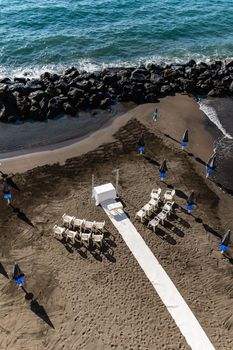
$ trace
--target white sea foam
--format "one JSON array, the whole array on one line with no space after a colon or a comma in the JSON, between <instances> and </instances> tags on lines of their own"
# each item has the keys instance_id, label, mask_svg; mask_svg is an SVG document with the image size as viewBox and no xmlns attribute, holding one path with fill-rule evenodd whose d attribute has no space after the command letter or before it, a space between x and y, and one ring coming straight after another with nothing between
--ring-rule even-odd
<instances>
[{"instance_id":1,"label":"white sea foam","mask_svg":"<svg viewBox=\"0 0 233 350\"><path fill-rule=\"evenodd\" d=\"M233 137L228 133L227 132L221 123L215 110L212 106L208 105L202 101L199 101L200 110L202 110L206 115L212 123L214 123L217 127L222 133L225 137L229 139L233 139Z\"/></svg>"},{"instance_id":2,"label":"white sea foam","mask_svg":"<svg viewBox=\"0 0 233 350\"><path fill-rule=\"evenodd\" d=\"M130 60L115 60L111 62L96 61L96 60L87 58L79 59L75 61L62 64L55 64L45 65L37 66L39 65L23 67L0 66L0 78L10 77L9 78L19 77L38 78L43 72L47 71L60 74L67 68L71 66L75 66L80 70L84 70L88 72L93 72L97 70L101 70L105 68L123 67L127 67L138 66L142 64L147 65L150 63L154 63L161 64L161 63L168 64L174 63L179 64L187 63L190 59L194 59L197 63L202 61L208 63L213 59L204 55L195 55L190 53L183 57L174 57L157 55L137 57L137 58ZM212 57L214 59L218 59L218 57ZM226 59L233 59L233 58L229 57Z\"/></svg>"}]
</instances>

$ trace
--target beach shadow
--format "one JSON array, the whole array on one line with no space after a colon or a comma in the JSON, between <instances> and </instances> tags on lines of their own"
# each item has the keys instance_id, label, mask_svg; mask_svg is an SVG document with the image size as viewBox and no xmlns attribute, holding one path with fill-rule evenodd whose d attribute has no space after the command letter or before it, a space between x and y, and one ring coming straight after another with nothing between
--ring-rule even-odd
<instances>
[{"instance_id":1,"label":"beach shadow","mask_svg":"<svg viewBox=\"0 0 233 350\"><path fill-rule=\"evenodd\" d=\"M184 232L182 231L178 228L172 224L170 222L166 221L164 226L169 229L178 236L180 237L184 237Z\"/></svg>"},{"instance_id":2,"label":"beach shadow","mask_svg":"<svg viewBox=\"0 0 233 350\"><path fill-rule=\"evenodd\" d=\"M37 315L40 318L47 324L52 328L55 329L55 328L49 317L44 308L42 305L40 305L36 297L34 300L34 296L33 293L27 292L27 291L22 285L21 288L25 293L25 299L29 301L30 301L30 307L31 311Z\"/></svg>"},{"instance_id":3,"label":"beach shadow","mask_svg":"<svg viewBox=\"0 0 233 350\"><path fill-rule=\"evenodd\" d=\"M182 199L185 199L185 201L188 197L184 192L178 189L175 189L175 192L176 196Z\"/></svg>"},{"instance_id":4,"label":"beach shadow","mask_svg":"<svg viewBox=\"0 0 233 350\"><path fill-rule=\"evenodd\" d=\"M19 187L17 185L12 179L15 175L16 174L9 174L3 173L1 170L0 173L2 177L3 180L6 180L7 184L12 187L18 191L20 191Z\"/></svg>"},{"instance_id":5,"label":"beach shadow","mask_svg":"<svg viewBox=\"0 0 233 350\"><path fill-rule=\"evenodd\" d=\"M186 228L190 228L191 226L187 221L182 218L178 216L176 215L178 214L172 213L170 217L170 219L178 222L183 226Z\"/></svg>"},{"instance_id":6,"label":"beach shadow","mask_svg":"<svg viewBox=\"0 0 233 350\"><path fill-rule=\"evenodd\" d=\"M19 187L17 185L12 179L13 178L7 178L6 180L8 185L13 188L17 190L18 191L20 191Z\"/></svg>"},{"instance_id":7,"label":"beach shadow","mask_svg":"<svg viewBox=\"0 0 233 350\"><path fill-rule=\"evenodd\" d=\"M179 144L180 144L180 141L179 141L172 137L168 134L165 134L164 132L164 136Z\"/></svg>"},{"instance_id":8,"label":"beach shadow","mask_svg":"<svg viewBox=\"0 0 233 350\"><path fill-rule=\"evenodd\" d=\"M153 159L148 156L144 156L144 159L148 161L149 163L153 165L158 166L160 165L157 161Z\"/></svg>"},{"instance_id":9,"label":"beach shadow","mask_svg":"<svg viewBox=\"0 0 233 350\"><path fill-rule=\"evenodd\" d=\"M221 239L222 239L222 236L216 231L207 224L203 223L203 226L206 231L211 234L212 234L217 237Z\"/></svg>"},{"instance_id":10,"label":"beach shadow","mask_svg":"<svg viewBox=\"0 0 233 350\"><path fill-rule=\"evenodd\" d=\"M9 277L4 267L0 261L0 274L1 274L8 279L9 279Z\"/></svg>"},{"instance_id":11,"label":"beach shadow","mask_svg":"<svg viewBox=\"0 0 233 350\"><path fill-rule=\"evenodd\" d=\"M209 179L209 180L216 184L220 189L232 196L233 196L233 190L229 188L225 187L225 186L218 182L216 182L210 178Z\"/></svg>"},{"instance_id":12,"label":"beach shadow","mask_svg":"<svg viewBox=\"0 0 233 350\"><path fill-rule=\"evenodd\" d=\"M114 251L111 246L108 245L107 241L104 241L101 247L100 246L100 251L104 256L107 260L113 263L116 263L116 258L114 256Z\"/></svg>"},{"instance_id":13,"label":"beach shadow","mask_svg":"<svg viewBox=\"0 0 233 350\"><path fill-rule=\"evenodd\" d=\"M206 162L205 162L201 159L198 157L194 157L195 160L199 163L205 166L206 164Z\"/></svg>"},{"instance_id":14,"label":"beach shadow","mask_svg":"<svg viewBox=\"0 0 233 350\"><path fill-rule=\"evenodd\" d=\"M168 243L172 245L175 245L177 243L175 239L172 237L159 227L156 227L156 229L155 234L159 236L160 237ZM166 227L166 221L164 227Z\"/></svg>"},{"instance_id":15,"label":"beach shadow","mask_svg":"<svg viewBox=\"0 0 233 350\"><path fill-rule=\"evenodd\" d=\"M32 227L35 227L28 217L27 217L25 213L20 210L21 209L14 207L11 203L10 206L12 208L14 213L16 213L18 218L23 221L27 224Z\"/></svg>"}]
</instances>

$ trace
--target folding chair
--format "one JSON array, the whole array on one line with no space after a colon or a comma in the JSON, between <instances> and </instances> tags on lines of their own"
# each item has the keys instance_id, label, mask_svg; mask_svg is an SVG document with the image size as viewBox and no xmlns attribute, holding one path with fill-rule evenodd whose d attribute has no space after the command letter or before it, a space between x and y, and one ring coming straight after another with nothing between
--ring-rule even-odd
<instances>
[{"instance_id":1,"label":"folding chair","mask_svg":"<svg viewBox=\"0 0 233 350\"><path fill-rule=\"evenodd\" d=\"M175 194L175 190L174 189L172 190L167 190L164 194L164 199L167 201L172 201L173 198Z\"/></svg>"},{"instance_id":2,"label":"folding chair","mask_svg":"<svg viewBox=\"0 0 233 350\"><path fill-rule=\"evenodd\" d=\"M65 231L66 242L67 242L69 238L71 240L74 245L75 241L75 238L78 233L75 231L73 231L68 229Z\"/></svg>"},{"instance_id":3,"label":"folding chair","mask_svg":"<svg viewBox=\"0 0 233 350\"><path fill-rule=\"evenodd\" d=\"M162 188L157 188L159 189L152 189L151 194L150 193L151 198L156 199L154 200L159 200L160 199L161 189Z\"/></svg>"},{"instance_id":4,"label":"folding chair","mask_svg":"<svg viewBox=\"0 0 233 350\"><path fill-rule=\"evenodd\" d=\"M95 234L93 233L91 237L92 240L94 244L98 243L101 247L102 245L102 243L104 235L103 233L101 234Z\"/></svg>"},{"instance_id":5,"label":"folding chair","mask_svg":"<svg viewBox=\"0 0 233 350\"><path fill-rule=\"evenodd\" d=\"M136 213L135 218L140 219L141 223L142 222L145 220L146 216L146 212L142 209L141 209Z\"/></svg>"},{"instance_id":6,"label":"folding chair","mask_svg":"<svg viewBox=\"0 0 233 350\"><path fill-rule=\"evenodd\" d=\"M63 214L62 218L63 222L63 226L67 227L68 228L72 227L73 221L75 218L75 217L67 215L68 214Z\"/></svg>"},{"instance_id":7,"label":"folding chair","mask_svg":"<svg viewBox=\"0 0 233 350\"><path fill-rule=\"evenodd\" d=\"M80 238L82 242L83 244L83 242L87 242L89 246L89 242L91 237L91 233L85 233L81 232L80 234Z\"/></svg>"},{"instance_id":8,"label":"folding chair","mask_svg":"<svg viewBox=\"0 0 233 350\"><path fill-rule=\"evenodd\" d=\"M104 229L105 225L105 221L101 222L94 222L94 226L93 224L94 228L93 226L95 232L102 232Z\"/></svg>"},{"instance_id":9,"label":"folding chair","mask_svg":"<svg viewBox=\"0 0 233 350\"><path fill-rule=\"evenodd\" d=\"M66 230L66 228L58 226L59 225L55 225L53 228L53 235L54 237L59 239L61 240L64 236L64 234Z\"/></svg>"},{"instance_id":10,"label":"folding chair","mask_svg":"<svg viewBox=\"0 0 233 350\"><path fill-rule=\"evenodd\" d=\"M94 226L94 222L90 221L85 221L83 225L85 231L88 230L89 230L91 234L92 231Z\"/></svg>"},{"instance_id":11,"label":"folding chair","mask_svg":"<svg viewBox=\"0 0 233 350\"><path fill-rule=\"evenodd\" d=\"M159 225L160 221L160 218L156 216L155 218L150 221L149 220L148 227L152 227L153 231L154 232L155 232L155 228Z\"/></svg>"},{"instance_id":12,"label":"folding chair","mask_svg":"<svg viewBox=\"0 0 233 350\"><path fill-rule=\"evenodd\" d=\"M80 231L80 233L82 229L85 222L85 220L83 219L74 218L73 223L73 225L72 223L74 229L79 229Z\"/></svg>"}]
</instances>

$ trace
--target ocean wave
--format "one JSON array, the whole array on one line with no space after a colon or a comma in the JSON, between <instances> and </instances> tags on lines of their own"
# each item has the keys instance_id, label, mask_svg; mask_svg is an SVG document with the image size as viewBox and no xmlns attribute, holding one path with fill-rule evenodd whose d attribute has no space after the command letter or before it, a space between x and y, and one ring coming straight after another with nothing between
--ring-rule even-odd
<instances>
[{"instance_id":1,"label":"ocean wave","mask_svg":"<svg viewBox=\"0 0 233 350\"><path fill-rule=\"evenodd\" d=\"M217 127L222 133L225 137L232 140L233 138L225 129L221 123L218 117L216 110L211 106L207 104L202 101L200 101L198 102L200 109L201 110L202 110L212 123L214 123Z\"/></svg>"},{"instance_id":2,"label":"ocean wave","mask_svg":"<svg viewBox=\"0 0 233 350\"><path fill-rule=\"evenodd\" d=\"M147 65L151 63L162 64L182 64L187 63L190 59L194 59L197 63L202 61L207 63L214 59L233 59L233 57L209 57L201 54L191 55L191 54L184 57L155 56L139 57L135 59L131 60L117 60L109 62L98 61L87 58L80 59L66 64L52 64L37 66L39 65L25 67L21 66L15 66L0 65L0 78L10 77L8 78L20 77L37 78L46 71L53 73L61 74L66 69L71 66L74 66L81 71L92 72L108 68L129 67L137 67L141 65Z\"/></svg>"}]
</instances>

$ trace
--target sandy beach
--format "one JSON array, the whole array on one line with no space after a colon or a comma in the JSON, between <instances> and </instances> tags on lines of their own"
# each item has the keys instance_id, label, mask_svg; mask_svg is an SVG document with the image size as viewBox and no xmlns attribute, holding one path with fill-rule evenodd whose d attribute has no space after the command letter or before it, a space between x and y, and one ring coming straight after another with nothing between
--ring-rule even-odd
<instances>
[{"instance_id":1,"label":"sandy beach","mask_svg":"<svg viewBox=\"0 0 233 350\"><path fill-rule=\"evenodd\" d=\"M176 95L161 99L160 103L153 103L137 106L81 140L57 149L18 155L0 160L2 171L16 174L12 179L14 183L12 207L7 207L4 201L0 202L1 233L0 282L1 307L0 312L0 349L23 350L61 350L103 350L116 349L171 350L190 349L175 323L119 234L108 219L101 207L96 207L91 197L91 182L94 173L96 186L106 182L115 183L115 168L120 170L119 194L127 213L140 234L168 274L188 304L216 349L233 349L232 282L232 253L231 246L228 258L221 255L218 248L221 237L229 227L233 229L231 222L232 198L221 190L210 180L206 180L204 164L213 150L213 138L210 126L194 100L186 95ZM91 220L107 220L105 242L101 250L81 247L56 240L52 235L52 228L56 223L61 224L61 217L63 213ZM135 219L135 213L148 201L152 188L176 189L176 213L154 233ZM27 278L26 291L34 295L34 302L26 299L23 291L16 288L11 279L11 270L14 262L19 263ZM197 207L191 216L184 210L185 200L193 189L196 195ZM166 158L169 166L168 177L164 183L159 182L158 165ZM145 157L138 157L135 144L142 131L145 137L146 148ZM178 142L186 128L190 133L190 144L187 151L181 151ZM154 125L151 116L155 107L159 107L159 121Z\"/></svg>"}]
</instances>

